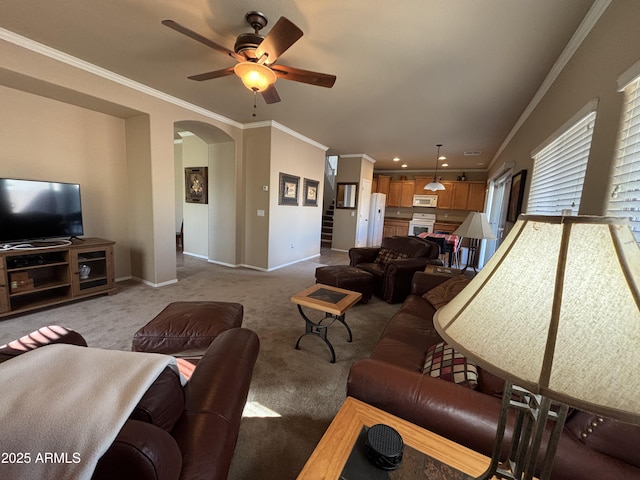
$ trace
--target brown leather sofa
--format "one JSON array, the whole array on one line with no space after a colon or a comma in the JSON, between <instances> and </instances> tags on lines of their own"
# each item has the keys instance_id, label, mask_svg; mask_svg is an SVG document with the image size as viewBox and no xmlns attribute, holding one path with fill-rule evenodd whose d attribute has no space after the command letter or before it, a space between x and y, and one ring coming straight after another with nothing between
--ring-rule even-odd
<instances>
[{"instance_id":1,"label":"brown leather sofa","mask_svg":"<svg viewBox=\"0 0 640 480\"><path fill-rule=\"evenodd\" d=\"M350 266L357 268L370 273L374 276L373 294L390 303L402 302L410 292L412 277L415 272L424 270L427 265L444 265L439 258L440 250L438 244L416 237L408 236L383 237L380 247L354 247L349 250Z\"/></svg>"},{"instance_id":2,"label":"brown leather sofa","mask_svg":"<svg viewBox=\"0 0 640 480\"><path fill-rule=\"evenodd\" d=\"M219 334L196 364L186 385L182 387L176 373L167 368L149 389L121 430L112 445L99 461L92 478L96 480L116 479L127 480L180 480L226 479L234 451L253 370L259 349L259 339L253 331L243 328L232 328ZM54 335L47 343L68 343L86 347L85 339L76 332L65 329L61 334ZM0 349L0 362L10 361L13 356L25 353L11 348Z\"/></svg>"},{"instance_id":3,"label":"brown leather sofa","mask_svg":"<svg viewBox=\"0 0 640 480\"><path fill-rule=\"evenodd\" d=\"M391 413L486 455L491 457L499 413L503 381L480 368L477 388L473 389L423 374L422 369L428 347L443 341L435 330L432 320L435 309L422 295L449 277L418 272L414 277L411 293L390 321L369 358L358 361L351 368L347 385L347 394ZM552 480L640 480L640 427L623 423L578 410L571 410L566 422L556 455L552 473ZM511 439L511 429L507 428L506 438Z\"/></svg>"}]
</instances>

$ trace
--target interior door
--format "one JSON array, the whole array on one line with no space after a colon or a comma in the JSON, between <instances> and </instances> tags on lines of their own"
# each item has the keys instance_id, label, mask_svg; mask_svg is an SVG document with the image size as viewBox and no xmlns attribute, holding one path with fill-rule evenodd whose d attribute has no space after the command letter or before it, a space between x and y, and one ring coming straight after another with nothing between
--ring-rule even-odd
<instances>
[{"instance_id":1,"label":"interior door","mask_svg":"<svg viewBox=\"0 0 640 480\"><path fill-rule=\"evenodd\" d=\"M355 247L364 247L367 243L368 226L370 211L371 189L371 180L365 179L361 183L357 212L358 217L357 222Z\"/></svg>"}]
</instances>

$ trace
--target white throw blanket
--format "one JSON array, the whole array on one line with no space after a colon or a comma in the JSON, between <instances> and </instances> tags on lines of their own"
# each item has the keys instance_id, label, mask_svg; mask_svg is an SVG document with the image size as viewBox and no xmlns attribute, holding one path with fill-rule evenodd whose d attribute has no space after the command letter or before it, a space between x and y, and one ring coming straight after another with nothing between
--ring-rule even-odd
<instances>
[{"instance_id":1,"label":"white throw blanket","mask_svg":"<svg viewBox=\"0 0 640 480\"><path fill-rule=\"evenodd\" d=\"M175 363L175 358L166 355L105 350L62 344L54 344L34 350L0 364L0 383L2 390L0 401L0 416L2 427L0 446L0 478L18 480L48 479L71 480L90 479L98 461L112 443L133 409L149 387L166 366Z\"/></svg>"}]
</instances>

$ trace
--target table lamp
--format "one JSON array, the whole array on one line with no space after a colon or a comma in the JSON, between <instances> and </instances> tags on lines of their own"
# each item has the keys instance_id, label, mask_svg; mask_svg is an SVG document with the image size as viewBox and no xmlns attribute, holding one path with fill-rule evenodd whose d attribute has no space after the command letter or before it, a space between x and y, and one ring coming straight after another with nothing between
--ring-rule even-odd
<instances>
[{"instance_id":1,"label":"table lamp","mask_svg":"<svg viewBox=\"0 0 640 480\"><path fill-rule=\"evenodd\" d=\"M463 238L469 238L469 253L466 265L462 271L464 271L471 266L477 272L476 266L477 264L477 255L479 244L482 239L495 239L496 237L491 228L484 212L470 212L462 224L455 230L454 235L460 236L460 243Z\"/></svg>"},{"instance_id":2,"label":"table lamp","mask_svg":"<svg viewBox=\"0 0 640 480\"><path fill-rule=\"evenodd\" d=\"M506 380L495 448L490 467L481 478L532 479L537 468L541 480L550 478L553 459L569 406L630 423L640 424L640 347L640 248L624 219L586 216L552 217L521 215L504 242L485 266L451 302L437 311L433 319L437 330L452 347L488 371ZM516 422L509 460L501 463L500 455L509 408L516 408ZM546 458L536 464L546 422L555 420L554 430L548 441ZM520 401L513 401L512 393L516 394Z\"/></svg>"}]
</instances>

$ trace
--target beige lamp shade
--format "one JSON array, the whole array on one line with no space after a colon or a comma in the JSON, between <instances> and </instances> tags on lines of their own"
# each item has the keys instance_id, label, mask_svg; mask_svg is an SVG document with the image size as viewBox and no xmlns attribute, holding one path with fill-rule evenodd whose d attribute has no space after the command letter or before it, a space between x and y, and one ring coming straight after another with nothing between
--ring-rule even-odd
<instances>
[{"instance_id":1,"label":"beige lamp shade","mask_svg":"<svg viewBox=\"0 0 640 480\"><path fill-rule=\"evenodd\" d=\"M484 239L495 239L496 237L490 226L484 212L470 212L461 225L456 230L454 234L465 238Z\"/></svg>"},{"instance_id":2,"label":"beige lamp shade","mask_svg":"<svg viewBox=\"0 0 640 480\"><path fill-rule=\"evenodd\" d=\"M240 62L234 66L234 71L238 77L240 77L244 85L249 89L256 92L262 92L265 90L277 80L277 77L271 69L261 64L253 62Z\"/></svg>"},{"instance_id":3,"label":"beige lamp shade","mask_svg":"<svg viewBox=\"0 0 640 480\"><path fill-rule=\"evenodd\" d=\"M625 220L599 217L546 217L522 215L489 262L451 302L437 311L434 321L437 330L448 343L487 370L533 392L580 409L634 423L640 423L640 248Z\"/></svg>"}]
</instances>

